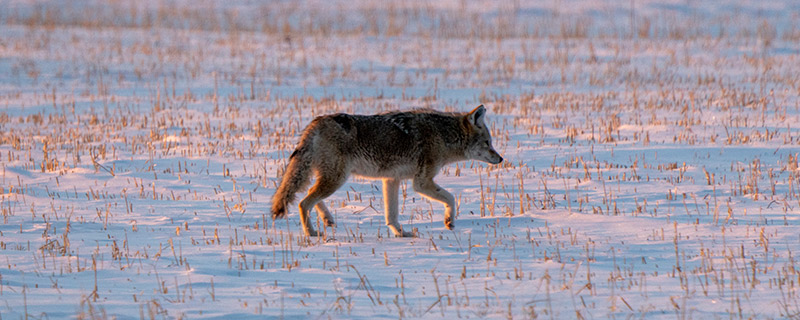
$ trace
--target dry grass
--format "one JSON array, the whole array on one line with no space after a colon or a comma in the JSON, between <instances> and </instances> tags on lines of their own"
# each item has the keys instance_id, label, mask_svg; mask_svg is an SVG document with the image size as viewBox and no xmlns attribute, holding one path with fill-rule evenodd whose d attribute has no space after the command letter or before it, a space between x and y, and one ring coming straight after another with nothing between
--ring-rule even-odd
<instances>
[{"instance_id":1,"label":"dry grass","mask_svg":"<svg viewBox=\"0 0 800 320\"><path fill-rule=\"evenodd\" d=\"M798 17L785 14L770 18L751 8L711 14L689 5L668 9L648 3L598 4L583 11L524 3L325 3L319 8L288 2L261 4L204 2L190 6L168 1L87 3L0 4L0 70L9 72L0 77L0 205L1 297L6 303L2 313L21 316L100 318L123 314L145 318L245 315L344 317L381 313L400 317L517 317L532 318L675 317L791 318L800 315L795 258L800 185L798 169L800 70ZM370 113L414 107L461 111L479 102L489 105L495 146L508 161L496 167L467 162L445 168L438 179L460 199L456 233L441 230L441 208L420 198L407 184L402 186L402 215L422 236L410 241L392 239L382 223L379 184L355 178L329 200L339 223L330 240L302 237L295 218L273 222L267 213L268 201L302 128L315 116L335 112ZM53 299L69 307L63 312L46 308Z\"/></svg>"}]
</instances>

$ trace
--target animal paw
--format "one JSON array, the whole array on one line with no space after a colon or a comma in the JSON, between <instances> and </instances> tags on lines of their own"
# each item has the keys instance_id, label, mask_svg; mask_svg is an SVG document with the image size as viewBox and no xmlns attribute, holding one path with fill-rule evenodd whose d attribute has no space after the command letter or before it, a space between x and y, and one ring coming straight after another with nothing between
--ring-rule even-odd
<instances>
[{"instance_id":1,"label":"animal paw","mask_svg":"<svg viewBox=\"0 0 800 320\"><path fill-rule=\"evenodd\" d=\"M417 235L417 230L415 227L414 230L411 232L400 230L398 231L400 232L394 232L396 238L397 237L416 237Z\"/></svg>"},{"instance_id":2,"label":"animal paw","mask_svg":"<svg viewBox=\"0 0 800 320\"><path fill-rule=\"evenodd\" d=\"M450 218L446 218L444 221L444 223L445 227L449 230L453 230L454 229L454 225L452 219Z\"/></svg>"},{"instance_id":3,"label":"animal paw","mask_svg":"<svg viewBox=\"0 0 800 320\"><path fill-rule=\"evenodd\" d=\"M416 237L416 234L413 232L403 231L402 233L402 237Z\"/></svg>"},{"instance_id":4,"label":"animal paw","mask_svg":"<svg viewBox=\"0 0 800 320\"><path fill-rule=\"evenodd\" d=\"M311 229L305 231L306 235L306 236L313 237L318 237L323 236L325 235L321 232Z\"/></svg>"}]
</instances>

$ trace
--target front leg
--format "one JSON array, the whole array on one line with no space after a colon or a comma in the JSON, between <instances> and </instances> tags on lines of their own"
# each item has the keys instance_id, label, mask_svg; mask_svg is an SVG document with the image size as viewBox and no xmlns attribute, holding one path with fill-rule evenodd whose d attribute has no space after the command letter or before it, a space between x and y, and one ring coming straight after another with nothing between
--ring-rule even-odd
<instances>
[{"instance_id":1,"label":"front leg","mask_svg":"<svg viewBox=\"0 0 800 320\"><path fill-rule=\"evenodd\" d=\"M415 235L411 232L407 232L403 231L401 226L398 221L398 198L399 180L388 178L383 180L383 188L384 204L386 224L397 237L412 237Z\"/></svg>"},{"instance_id":2,"label":"front leg","mask_svg":"<svg viewBox=\"0 0 800 320\"><path fill-rule=\"evenodd\" d=\"M445 211L444 224L447 229L452 230L454 226L453 223L455 216L455 199L453 195L434 182L431 177L418 176L414 178L413 184L416 191L431 200L437 201L445 205Z\"/></svg>"}]
</instances>

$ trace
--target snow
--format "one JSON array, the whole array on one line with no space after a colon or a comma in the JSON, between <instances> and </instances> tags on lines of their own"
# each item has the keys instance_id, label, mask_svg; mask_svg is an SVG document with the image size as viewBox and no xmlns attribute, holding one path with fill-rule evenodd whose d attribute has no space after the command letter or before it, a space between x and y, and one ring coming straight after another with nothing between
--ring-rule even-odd
<instances>
[{"instance_id":1,"label":"snow","mask_svg":"<svg viewBox=\"0 0 800 320\"><path fill-rule=\"evenodd\" d=\"M0 3L0 299L0 318L21 318L461 318L681 318L791 318L800 316L796 259L800 246L800 175L797 158L800 151L800 40L798 4L792 1L696 3L681 1L460 1L384 3L353 1L254 2L169 1L40 3L14 0ZM268 212L273 191L304 126L315 116L334 112L367 113L422 107L465 112L481 103L487 106L495 147L507 161L495 166L469 161L446 166L435 180L457 197L458 214L453 232L443 227L443 206L423 199L407 182L400 185L401 224L417 230L418 238L393 238L384 223L381 182L353 177L327 201L338 224L322 238L303 237L295 205L287 219L273 221Z\"/></svg>"}]
</instances>

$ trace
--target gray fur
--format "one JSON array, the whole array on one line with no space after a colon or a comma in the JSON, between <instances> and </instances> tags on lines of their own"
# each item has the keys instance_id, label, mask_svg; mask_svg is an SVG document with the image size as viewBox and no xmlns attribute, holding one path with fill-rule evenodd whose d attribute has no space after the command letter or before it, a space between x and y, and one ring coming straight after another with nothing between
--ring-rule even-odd
<instances>
[{"instance_id":1,"label":"gray fur","mask_svg":"<svg viewBox=\"0 0 800 320\"><path fill-rule=\"evenodd\" d=\"M294 200L294 195L307 185L312 171L317 175L317 181L300 204L301 221L307 235L318 235L309 221L309 210L315 206L325 225L333 225L333 219L322 201L342 185L350 174L373 178L383 179L386 223L397 236L413 236L411 232L404 232L397 220L397 196L399 181L403 179L413 179L414 190L428 198L445 204L445 226L452 230L455 213L454 197L434 182L433 178L445 164L471 159L497 164L503 159L492 147L490 134L484 122L485 109L482 105L467 113L447 113L430 110L419 110L371 115L332 114L315 118L304 131L298 146L292 155L280 185L274 196L272 211L274 219L286 216L286 206Z\"/></svg>"}]
</instances>

